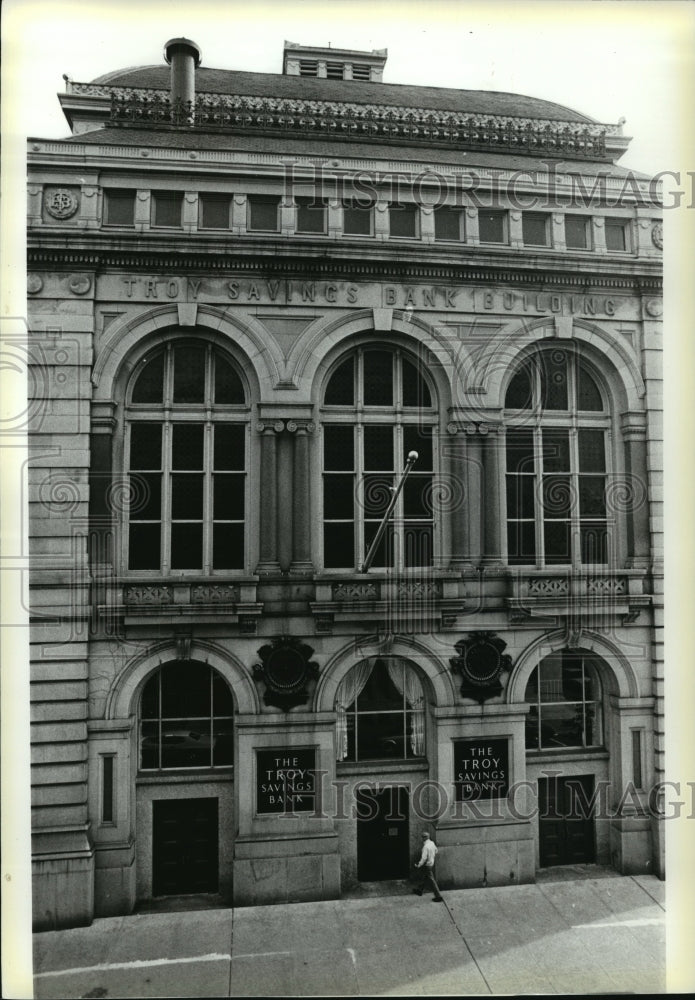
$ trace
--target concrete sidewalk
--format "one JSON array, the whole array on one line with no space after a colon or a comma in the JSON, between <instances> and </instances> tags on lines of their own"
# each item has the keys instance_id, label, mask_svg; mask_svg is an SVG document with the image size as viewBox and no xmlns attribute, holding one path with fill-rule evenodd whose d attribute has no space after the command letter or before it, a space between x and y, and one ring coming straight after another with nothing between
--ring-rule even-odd
<instances>
[{"instance_id":1,"label":"concrete sidewalk","mask_svg":"<svg viewBox=\"0 0 695 1000\"><path fill-rule=\"evenodd\" d=\"M40 998L311 996L553 994L634 992L648 994L666 992L664 884L653 876L627 877L614 876L509 887L445 891L445 905L433 905L429 896L401 895L260 907L143 914L97 920L89 927L34 935L35 997Z\"/></svg>"}]
</instances>

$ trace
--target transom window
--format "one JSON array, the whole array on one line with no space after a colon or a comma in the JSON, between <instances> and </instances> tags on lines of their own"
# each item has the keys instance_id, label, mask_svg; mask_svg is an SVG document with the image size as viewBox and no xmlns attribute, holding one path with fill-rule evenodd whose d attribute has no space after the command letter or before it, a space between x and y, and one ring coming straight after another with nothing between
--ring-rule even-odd
<instances>
[{"instance_id":1,"label":"transom window","mask_svg":"<svg viewBox=\"0 0 695 1000\"><path fill-rule=\"evenodd\" d=\"M415 360L397 350L360 348L339 364L328 380L323 399L323 467L324 565L329 568L354 568L363 560L383 518L410 451L417 451L419 456L403 488L372 564L373 568L431 566L433 559L433 527L432 489L435 457L434 436L437 418L429 385Z\"/></svg>"},{"instance_id":2,"label":"transom window","mask_svg":"<svg viewBox=\"0 0 695 1000\"><path fill-rule=\"evenodd\" d=\"M139 766L142 771L157 770L223 767L233 764L233 724L234 706L231 691L221 675L208 665L195 662L174 662L161 667L147 681L143 690L140 706L140 749Z\"/></svg>"},{"instance_id":3,"label":"transom window","mask_svg":"<svg viewBox=\"0 0 695 1000\"><path fill-rule=\"evenodd\" d=\"M243 383L229 359L211 345L181 342L167 344L144 359L131 380L126 441L130 502L128 525L128 566L130 570L152 570L163 574L188 570L203 573L244 568L245 540L247 410Z\"/></svg>"},{"instance_id":4,"label":"transom window","mask_svg":"<svg viewBox=\"0 0 695 1000\"><path fill-rule=\"evenodd\" d=\"M526 687L525 700L531 706L526 722L526 748L534 750L550 750L565 747L593 747L602 745L603 741L600 680L594 657L578 652L566 650L548 655L534 670Z\"/></svg>"},{"instance_id":5,"label":"transom window","mask_svg":"<svg viewBox=\"0 0 695 1000\"><path fill-rule=\"evenodd\" d=\"M508 560L510 564L605 564L608 559L606 491L609 417L597 381L587 366L574 353L554 348L526 360L516 371L506 393L507 428L506 439L506 487Z\"/></svg>"},{"instance_id":6,"label":"transom window","mask_svg":"<svg viewBox=\"0 0 695 1000\"><path fill-rule=\"evenodd\" d=\"M425 752L425 723L424 695L421 681L411 666L399 658L381 658L374 660L366 660L356 665L341 682L336 695L337 723L337 760L358 761L378 759L404 759L423 756Z\"/></svg>"}]
</instances>

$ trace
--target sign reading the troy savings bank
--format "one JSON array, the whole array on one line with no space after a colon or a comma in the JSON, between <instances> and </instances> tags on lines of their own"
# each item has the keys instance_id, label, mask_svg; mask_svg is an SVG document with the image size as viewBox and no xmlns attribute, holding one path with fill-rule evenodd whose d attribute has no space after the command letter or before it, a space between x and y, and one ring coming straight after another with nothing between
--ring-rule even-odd
<instances>
[{"instance_id":1,"label":"sign reading the troy savings bank","mask_svg":"<svg viewBox=\"0 0 695 1000\"><path fill-rule=\"evenodd\" d=\"M482 738L454 740L454 781L457 801L482 799L505 798L508 792L509 764L509 740L505 738L497 739Z\"/></svg>"},{"instance_id":2,"label":"sign reading the troy savings bank","mask_svg":"<svg viewBox=\"0 0 695 1000\"><path fill-rule=\"evenodd\" d=\"M256 791L257 813L264 814L311 811L315 811L315 802L316 748L300 749L290 747L257 750L257 787Z\"/></svg>"}]
</instances>

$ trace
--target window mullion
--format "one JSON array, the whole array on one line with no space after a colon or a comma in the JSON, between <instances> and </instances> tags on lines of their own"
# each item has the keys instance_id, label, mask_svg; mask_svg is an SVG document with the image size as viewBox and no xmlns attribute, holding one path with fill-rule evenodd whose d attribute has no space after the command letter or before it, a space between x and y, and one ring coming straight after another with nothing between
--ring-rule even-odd
<instances>
[{"instance_id":1,"label":"window mullion","mask_svg":"<svg viewBox=\"0 0 695 1000\"><path fill-rule=\"evenodd\" d=\"M545 566L544 530L543 487L544 471L542 457L542 426L536 424L533 431L535 473L534 478L534 500L536 547L536 566Z\"/></svg>"},{"instance_id":2,"label":"window mullion","mask_svg":"<svg viewBox=\"0 0 695 1000\"><path fill-rule=\"evenodd\" d=\"M213 528L212 521L213 493L212 474L213 450L213 423L209 411L205 422L203 459L203 499L202 550L203 574L209 575L212 568L212 542Z\"/></svg>"},{"instance_id":3,"label":"window mullion","mask_svg":"<svg viewBox=\"0 0 695 1000\"><path fill-rule=\"evenodd\" d=\"M168 412L163 425L162 499L162 513L161 540L162 552L161 567L163 575L169 575L171 567L171 522L172 500L171 496L172 488L172 451L173 427Z\"/></svg>"}]
</instances>

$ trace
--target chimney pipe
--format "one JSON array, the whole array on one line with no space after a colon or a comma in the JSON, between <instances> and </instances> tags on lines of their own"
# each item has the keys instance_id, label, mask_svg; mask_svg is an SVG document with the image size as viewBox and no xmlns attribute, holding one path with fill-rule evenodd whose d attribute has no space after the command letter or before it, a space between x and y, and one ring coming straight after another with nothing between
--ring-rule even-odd
<instances>
[{"instance_id":1,"label":"chimney pipe","mask_svg":"<svg viewBox=\"0 0 695 1000\"><path fill-rule=\"evenodd\" d=\"M164 48L165 61L171 66L171 89L170 98L172 105L175 109L183 107L185 109L190 101L190 121L192 119L195 97L195 70L201 63L201 50L194 42L185 38L174 38L167 42Z\"/></svg>"}]
</instances>

